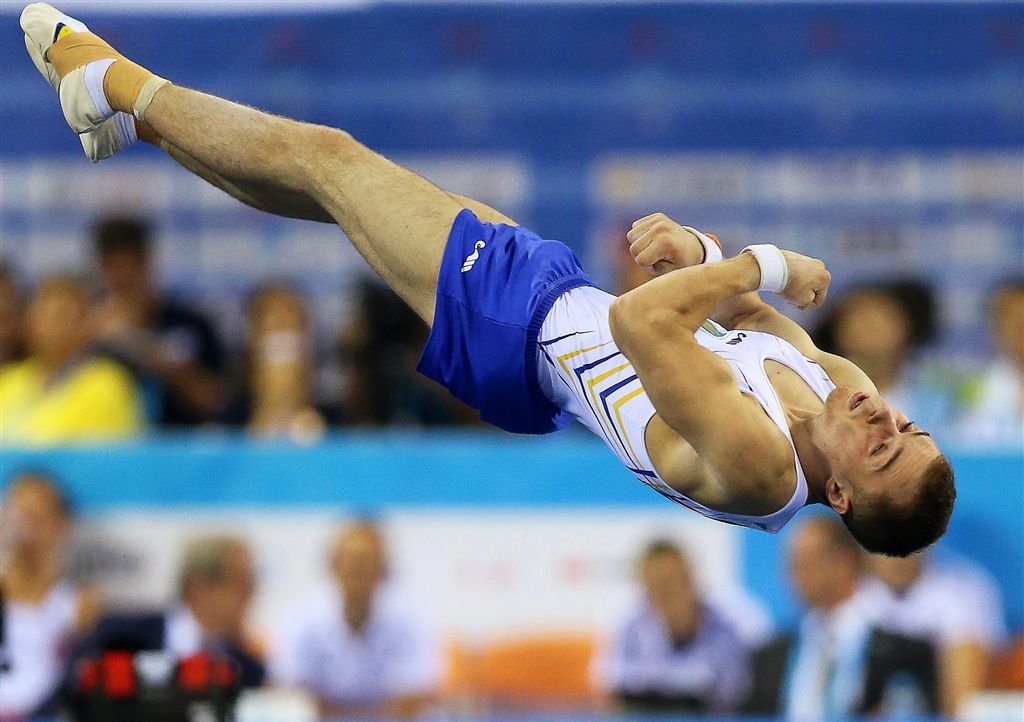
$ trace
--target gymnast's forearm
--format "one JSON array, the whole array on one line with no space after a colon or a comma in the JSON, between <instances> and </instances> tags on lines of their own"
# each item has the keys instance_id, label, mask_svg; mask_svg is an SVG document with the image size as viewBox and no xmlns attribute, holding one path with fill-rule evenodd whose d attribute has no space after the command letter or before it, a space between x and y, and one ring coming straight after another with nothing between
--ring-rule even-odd
<instances>
[{"instance_id":1,"label":"gymnast's forearm","mask_svg":"<svg viewBox=\"0 0 1024 722\"><path fill-rule=\"evenodd\" d=\"M163 139L159 146L181 166L250 207L273 214L291 218L316 221L326 223L335 223L333 217L311 198L303 193L272 185L227 178L215 172L181 149Z\"/></svg>"},{"instance_id":2,"label":"gymnast's forearm","mask_svg":"<svg viewBox=\"0 0 1024 722\"><path fill-rule=\"evenodd\" d=\"M615 325L624 331L628 328L645 329L654 317L664 318L674 324L679 324L695 332L701 325L723 303L730 298L755 291L760 275L757 263L750 254L744 254L712 265L701 265L675 270L658 277L621 296L612 304L611 313L619 322Z\"/></svg>"}]
</instances>

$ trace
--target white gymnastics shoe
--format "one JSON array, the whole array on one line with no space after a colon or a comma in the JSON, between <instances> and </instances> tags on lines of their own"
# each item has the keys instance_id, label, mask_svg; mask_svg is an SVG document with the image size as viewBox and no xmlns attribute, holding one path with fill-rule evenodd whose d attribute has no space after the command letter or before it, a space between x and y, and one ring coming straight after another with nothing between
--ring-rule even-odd
<instances>
[{"instance_id":1,"label":"white gymnastics shoe","mask_svg":"<svg viewBox=\"0 0 1024 722\"><path fill-rule=\"evenodd\" d=\"M84 23L63 14L45 3L34 3L24 9L20 23L25 33L25 45L33 64L56 92L60 93L61 79L55 68L46 58L46 51L56 39L69 32L87 32L88 28ZM137 137L134 119L126 113L119 112L103 120L94 129L78 134L86 156L94 163L111 156L135 141Z\"/></svg>"}]
</instances>

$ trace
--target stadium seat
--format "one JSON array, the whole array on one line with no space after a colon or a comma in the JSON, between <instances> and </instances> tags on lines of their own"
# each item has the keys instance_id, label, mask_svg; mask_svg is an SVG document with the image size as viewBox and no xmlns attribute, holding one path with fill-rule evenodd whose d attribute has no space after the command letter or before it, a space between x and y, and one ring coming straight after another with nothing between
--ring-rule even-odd
<instances>
[{"instance_id":1,"label":"stadium seat","mask_svg":"<svg viewBox=\"0 0 1024 722\"><path fill-rule=\"evenodd\" d=\"M592 707L596 698L590 679L589 670L595 647L594 637L586 634L556 634L509 639L491 644L484 652L480 661L479 691L493 708L564 709L578 709Z\"/></svg>"},{"instance_id":2,"label":"stadium seat","mask_svg":"<svg viewBox=\"0 0 1024 722\"><path fill-rule=\"evenodd\" d=\"M1024 691L1024 634L1017 636L1006 651L992 661L988 683L989 688L1008 690L1015 689Z\"/></svg>"}]
</instances>

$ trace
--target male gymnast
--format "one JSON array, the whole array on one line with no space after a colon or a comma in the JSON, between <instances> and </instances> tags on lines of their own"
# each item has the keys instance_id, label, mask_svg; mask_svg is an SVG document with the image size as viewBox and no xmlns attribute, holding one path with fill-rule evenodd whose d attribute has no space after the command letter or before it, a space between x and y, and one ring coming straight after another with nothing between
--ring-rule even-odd
<instances>
[{"instance_id":1,"label":"male gymnast","mask_svg":"<svg viewBox=\"0 0 1024 722\"><path fill-rule=\"evenodd\" d=\"M514 433L540 434L556 431L574 417L600 436L636 476L664 496L713 519L776 533L805 504L826 504L837 512L863 547L873 552L905 557L943 535L956 497L952 469L929 435L882 399L872 381L851 361L818 350L800 326L761 300L758 291L772 291L802 309L822 304L831 278L821 261L763 243L724 260L717 239L657 214L637 220L628 234L633 259L658 277L618 298L597 289L566 245L542 238L482 203L447 192L365 147L342 130L293 121L172 84L126 58L76 20L41 2L25 8L21 20L30 56L58 93L64 115L93 162L113 154L139 138L158 144L179 164L249 205L279 215L338 224L370 265L432 328L417 369L481 412L483 420Z\"/></svg>"}]
</instances>

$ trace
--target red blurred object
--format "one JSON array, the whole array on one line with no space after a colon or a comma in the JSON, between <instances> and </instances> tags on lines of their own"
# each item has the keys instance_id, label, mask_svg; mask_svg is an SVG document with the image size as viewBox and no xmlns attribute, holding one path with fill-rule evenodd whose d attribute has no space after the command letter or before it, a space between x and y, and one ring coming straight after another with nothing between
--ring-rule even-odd
<instances>
[{"instance_id":1,"label":"red blurred object","mask_svg":"<svg viewBox=\"0 0 1024 722\"><path fill-rule=\"evenodd\" d=\"M81 664L79 675L79 691L89 694L95 691L99 683L99 662L95 660L87 660Z\"/></svg>"},{"instance_id":2,"label":"red blurred object","mask_svg":"<svg viewBox=\"0 0 1024 722\"><path fill-rule=\"evenodd\" d=\"M108 652L102 658L101 663L103 671L103 682L106 695L111 698L122 697L128 697L134 694L136 690L136 681L133 655L128 652Z\"/></svg>"},{"instance_id":3,"label":"red blurred object","mask_svg":"<svg viewBox=\"0 0 1024 722\"><path fill-rule=\"evenodd\" d=\"M178 681L182 689L193 692L201 691L210 687L212 678L212 665L210 660L206 655L198 654L182 660L179 665Z\"/></svg>"}]
</instances>

